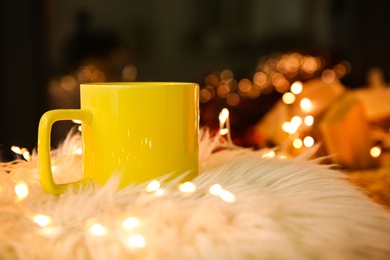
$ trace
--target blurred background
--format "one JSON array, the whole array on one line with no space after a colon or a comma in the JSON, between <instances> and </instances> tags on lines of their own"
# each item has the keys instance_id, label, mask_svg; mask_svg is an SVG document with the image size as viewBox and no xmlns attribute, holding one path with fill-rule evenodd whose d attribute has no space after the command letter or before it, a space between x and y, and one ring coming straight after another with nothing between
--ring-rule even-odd
<instances>
[{"instance_id":1,"label":"blurred background","mask_svg":"<svg viewBox=\"0 0 390 260\"><path fill-rule=\"evenodd\" d=\"M213 128L218 128L218 113L225 107L230 108L232 135L236 143L251 146L253 142L245 140L252 126L258 122L281 96L285 90L266 87L251 91L245 88L245 80L252 81L258 71L270 65L268 61L280 60L285 52L296 56L314 58L321 63L321 70L343 63L344 72L340 79L344 85L350 88L358 88L367 85L367 71L375 66L381 68L385 79L390 76L390 40L388 12L390 1L336 0L116 0L109 1L96 0L1 0L0 5L0 51L1 55L0 84L0 157L6 161L10 145L16 145L33 149L37 143L37 128L40 116L47 110L58 108L79 108L79 83L101 81L185 81L198 82L203 90L201 94L201 125ZM72 126L72 122L58 122L53 129L53 147L62 140ZM221 82L229 83L228 89L221 87Z\"/></svg>"}]
</instances>

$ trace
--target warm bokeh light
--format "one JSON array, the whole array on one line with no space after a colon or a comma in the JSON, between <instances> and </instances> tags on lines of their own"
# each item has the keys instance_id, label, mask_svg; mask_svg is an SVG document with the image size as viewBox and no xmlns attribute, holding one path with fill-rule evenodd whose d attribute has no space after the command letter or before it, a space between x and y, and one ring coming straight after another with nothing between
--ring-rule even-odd
<instances>
[{"instance_id":1,"label":"warm bokeh light","mask_svg":"<svg viewBox=\"0 0 390 260\"><path fill-rule=\"evenodd\" d=\"M90 81L92 74L92 70L93 72L96 68L95 66L91 65L87 66L82 66L79 68L78 69L77 74L77 78L79 82L86 82Z\"/></svg>"},{"instance_id":2,"label":"warm bokeh light","mask_svg":"<svg viewBox=\"0 0 390 260\"><path fill-rule=\"evenodd\" d=\"M11 150L15 153L18 154L22 154L20 147L16 146L11 146Z\"/></svg>"},{"instance_id":3,"label":"warm bokeh light","mask_svg":"<svg viewBox=\"0 0 390 260\"><path fill-rule=\"evenodd\" d=\"M108 234L108 232L107 228L102 225L98 223L95 223L91 225L88 229L88 230L92 235L99 236L104 236Z\"/></svg>"},{"instance_id":4,"label":"warm bokeh light","mask_svg":"<svg viewBox=\"0 0 390 260\"><path fill-rule=\"evenodd\" d=\"M296 128L294 126L291 122L284 122L282 125L282 130L287 133L292 134L296 132Z\"/></svg>"},{"instance_id":5,"label":"warm bokeh light","mask_svg":"<svg viewBox=\"0 0 390 260\"><path fill-rule=\"evenodd\" d=\"M210 86L206 86L205 89L208 90L209 94L210 92L211 98L214 98L216 94L216 91L214 87Z\"/></svg>"},{"instance_id":6,"label":"warm bokeh light","mask_svg":"<svg viewBox=\"0 0 390 260\"><path fill-rule=\"evenodd\" d=\"M306 136L303 141L303 145L306 147L312 147L314 144L315 143L313 137L309 136Z\"/></svg>"},{"instance_id":7,"label":"warm bokeh light","mask_svg":"<svg viewBox=\"0 0 390 260\"><path fill-rule=\"evenodd\" d=\"M227 103L231 106L237 106L239 104L240 100L240 96L236 93L230 93L227 97L226 99Z\"/></svg>"},{"instance_id":8,"label":"warm bokeh light","mask_svg":"<svg viewBox=\"0 0 390 260\"><path fill-rule=\"evenodd\" d=\"M221 135L225 135L229 132L227 128L222 128L224 129L220 129L219 134Z\"/></svg>"},{"instance_id":9,"label":"warm bokeh light","mask_svg":"<svg viewBox=\"0 0 390 260\"><path fill-rule=\"evenodd\" d=\"M228 69L223 70L220 74L220 79L222 80L226 80L233 79L234 75L232 71Z\"/></svg>"},{"instance_id":10,"label":"warm bokeh light","mask_svg":"<svg viewBox=\"0 0 390 260\"><path fill-rule=\"evenodd\" d=\"M304 119L304 124L307 126L312 126L314 123L314 117L310 115L307 115Z\"/></svg>"},{"instance_id":11,"label":"warm bokeh light","mask_svg":"<svg viewBox=\"0 0 390 260\"><path fill-rule=\"evenodd\" d=\"M37 224L42 227L44 227L48 226L51 222L52 221L51 217L50 217L46 215L39 214L35 216L34 215L33 221Z\"/></svg>"},{"instance_id":12,"label":"warm bokeh light","mask_svg":"<svg viewBox=\"0 0 390 260\"><path fill-rule=\"evenodd\" d=\"M156 190L155 193L156 196L163 196L165 192L164 191L164 190L160 188Z\"/></svg>"},{"instance_id":13,"label":"warm bokeh light","mask_svg":"<svg viewBox=\"0 0 390 260\"><path fill-rule=\"evenodd\" d=\"M230 88L228 84L224 83L222 84L220 84L217 88L217 95L221 98L226 98L230 92Z\"/></svg>"},{"instance_id":14,"label":"warm bokeh light","mask_svg":"<svg viewBox=\"0 0 390 260\"><path fill-rule=\"evenodd\" d=\"M344 64L340 63L341 64L337 64L333 67L333 71L334 71L337 78L341 78L342 77L347 73L347 69Z\"/></svg>"},{"instance_id":15,"label":"warm bokeh light","mask_svg":"<svg viewBox=\"0 0 390 260\"><path fill-rule=\"evenodd\" d=\"M289 105L294 103L296 98L294 94L290 92L285 92L287 93L284 93L282 97L282 101L286 104Z\"/></svg>"},{"instance_id":16,"label":"warm bokeh light","mask_svg":"<svg viewBox=\"0 0 390 260\"><path fill-rule=\"evenodd\" d=\"M297 149L298 149L302 148L303 144L302 140L298 138L294 139L293 143L293 147Z\"/></svg>"},{"instance_id":17,"label":"warm bokeh light","mask_svg":"<svg viewBox=\"0 0 390 260\"><path fill-rule=\"evenodd\" d=\"M241 92L246 93L252 88L252 82L248 79L244 78L246 79L241 79L239 82L238 87Z\"/></svg>"},{"instance_id":18,"label":"warm bokeh light","mask_svg":"<svg viewBox=\"0 0 390 260\"><path fill-rule=\"evenodd\" d=\"M302 70L308 74L312 74L318 70L321 64L320 65L320 61L318 58L310 56L305 56L303 59L302 65L301 66Z\"/></svg>"},{"instance_id":19,"label":"warm bokeh light","mask_svg":"<svg viewBox=\"0 0 390 260\"><path fill-rule=\"evenodd\" d=\"M122 72L122 76L123 80L128 81L135 81L137 77L137 73L138 73L137 69L134 65L130 64L128 64L123 68Z\"/></svg>"},{"instance_id":20,"label":"warm bokeh light","mask_svg":"<svg viewBox=\"0 0 390 260\"><path fill-rule=\"evenodd\" d=\"M208 86L217 87L219 84L220 79L219 79L218 75L214 74L216 73L212 73L208 75L205 78L205 85Z\"/></svg>"},{"instance_id":21,"label":"warm bokeh light","mask_svg":"<svg viewBox=\"0 0 390 260\"><path fill-rule=\"evenodd\" d=\"M124 220L123 219L122 226L123 227L127 229L131 229L136 227L139 226L140 222L138 218L136 217L129 217Z\"/></svg>"},{"instance_id":22,"label":"warm bokeh light","mask_svg":"<svg viewBox=\"0 0 390 260\"><path fill-rule=\"evenodd\" d=\"M299 69L302 58L302 56L298 53L290 53L292 54L288 54L282 55L281 59L278 61L276 66L278 71L289 75L294 76L298 70Z\"/></svg>"},{"instance_id":23,"label":"warm bokeh light","mask_svg":"<svg viewBox=\"0 0 390 260\"><path fill-rule=\"evenodd\" d=\"M220 191L219 195L221 199L225 201L225 202L232 203L236 201L236 198L234 194L229 191L223 189L223 190Z\"/></svg>"},{"instance_id":24,"label":"warm bokeh light","mask_svg":"<svg viewBox=\"0 0 390 260\"><path fill-rule=\"evenodd\" d=\"M25 182L21 182L17 184L16 183L14 190L16 195L19 200L21 200L27 197L29 192L29 190L28 186Z\"/></svg>"},{"instance_id":25,"label":"warm bokeh light","mask_svg":"<svg viewBox=\"0 0 390 260\"><path fill-rule=\"evenodd\" d=\"M76 148L75 150L75 154L80 155L82 155L82 148Z\"/></svg>"},{"instance_id":26,"label":"warm bokeh light","mask_svg":"<svg viewBox=\"0 0 390 260\"><path fill-rule=\"evenodd\" d=\"M275 85L277 82L278 81L282 79L285 79L284 75L281 73L274 72L276 73L272 73L270 77L271 79L272 84Z\"/></svg>"},{"instance_id":27,"label":"warm bokeh light","mask_svg":"<svg viewBox=\"0 0 390 260\"><path fill-rule=\"evenodd\" d=\"M201 103L206 103L212 98L212 94L211 94L210 90L206 89L208 88L204 88L200 90L199 94L199 98Z\"/></svg>"},{"instance_id":28,"label":"warm bokeh light","mask_svg":"<svg viewBox=\"0 0 390 260\"><path fill-rule=\"evenodd\" d=\"M196 186L196 185L191 182L185 182L179 186L179 190L182 192L186 193L190 193L195 192L197 187Z\"/></svg>"},{"instance_id":29,"label":"warm bokeh light","mask_svg":"<svg viewBox=\"0 0 390 260\"><path fill-rule=\"evenodd\" d=\"M215 184L213 185L209 188L209 190L210 194L215 195L221 194L219 193L223 190L220 184Z\"/></svg>"},{"instance_id":30,"label":"warm bokeh light","mask_svg":"<svg viewBox=\"0 0 390 260\"><path fill-rule=\"evenodd\" d=\"M272 150L268 152L261 157L264 158L272 158L276 156L276 155L275 151L272 151Z\"/></svg>"},{"instance_id":31,"label":"warm bokeh light","mask_svg":"<svg viewBox=\"0 0 390 260\"><path fill-rule=\"evenodd\" d=\"M332 70L328 69L322 72L321 77L322 81L329 84L335 81L336 77L336 73Z\"/></svg>"},{"instance_id":32,"label":"warm bokeh light","mask_svg":"<svg viewBox=\"0 0 390 260\"><path fill-rule=\"evenodd\" d=\"M341 61L340 64L341 65L345 68L346 74L350 72L352 68L352 66L350 62L345 60L343 61Z\"/></svg>"},{"instance_id":33,"label":"warm bokeh light","mask_svg":"<svg viewBox=\"0 0 390 260\"><path fill-rule=\"evenodd\" d=\"M381 147L377 146L375 146L371 148L370 151L370 155L375 158L379 157L381 155L382 151Z\"/></svg>"},{"instance_id":34,"label":"warm bokeh light","mask_svg":"<svg viewBox=\"0 0 390 260\"><path fill-rule=\"evenodd\" d=\"M94 82L102 82L106 81L106 79L105 74L101 71L97 71L99 70L95 71L94 71L91 76L91 81Z\"/></svg>"},{"instance_id":35,"label":"warm bokeh light","mask_svg":"<svg viewBox=\"0 0 390 260\"><path fill-rule=\"evenodd\" d=\"M220 198L226 202L231 203L235 202L236 200L236 198L234 194L229 191L222 188L220 184L213 184L209 189L209 193L215 196L219 196Z\"/></svg>"},{"instance_id":36,"label":"warm bokeh light","mask_svg":"<svg viewBox=\"0 0 390 260\"><path fill-rule=\"evenodd\" d=\"M255 98L259 97L262 92L259 87L253 86L255 87L253 87L247 92L247 96L252 99L257 99Z\"/></svg>"},{"instance_id":37,"label":"warm bokeh light","mask_svg":"<svg viewBox=\"0 0 390 260\"><path fill-rule=\"evenodd\" d=\"M302 123L302 118L298 116L294 116L293 118L292 116L291 123L299 127Z\"/></svg>"},{"instance_id":38,"label":"warm bokeh light","mask_svg":"<svg viewBox=\"0 0 390 260\"><path fill-rule=\"evenodd\" d=\"M44 237L51 238L58 238L61 233L62 233L64 229L62 226L56 225L58 226L53 226L49 224L46 226L41 226L41 227L38 231L37 229L37 233Z\"/></svg>"},{"instance_id":39,"label":"warm bokeh light","mask_svg":"<svg viewBox=\"0 0 390 260\"><path fill-rule=\"evenodd\" d=\"M267 75L263 72L259 71L254 74L253 79L254 84L255 84L261 88L263 88L267 86L268 84L268 79Z\"/></svg>"},{"instance_id":40,"label":"warm bokeh light","mask_svg":"<svg viewBox=\"0 0 390 260\"><path fill-rule=\"evenodd\" d=\"M307 112L306 113L311 111L312 109L312 104L311 100L307 98L303 98L300 102L300 107L303 112Z\"/></svg>"},{"instance_id":41,"label":"warm bokeh light","mask_svg":"<svg viewBox=\"0 0 390 260\"><path fill-rule=\"evenodd\" d=\"M77 87L78 83L76 79L72 76L71 75L67 75L63 77L60 82L60 87L66 91L71 91L75 89Z\"/></svg>"},{"instance_id":42,"label":"warm bokeh light","mask_svg":"<svg viewBox=\"0 0 390 260\"><path fill-rule=\"evenodd\" d=\"M31 157L29 152L27 150L23 151L23 155L22 153L23 158L27 161L30 161Z\"/></svg>"},{"instance_id":43,"label":"warm bokeh light","mask_svg":"<svg viewBox=\"0 0 390 260\"><path fill-rule=\"evenodd\" d=\"M275 52L269 56L261 58L255 68L255 72L251 80L246 78L235 80L233 71L229 69L222 70L221 72L215 71L206 76L204 80L205 86L200 94L200 103L207 103L216 96L222 99L226 99L226 103L231 106L236 106L245 102L245 98L256 99L261 95L266 95L270 94L275 90L280 93L285 93L289 91L297 96L303 91L303 83L295 79L302 78L308 80L319 75L326 68L327 58L320 56L303 55L298 52L282 54ZM349 71L347 62L341 62L330 69L325 70L323 74L323 80L326 82L331 82L336 79L344 76ZM287 102L293 102L290 94L285 96L290 98ZM216 94L212 93L212 89Z\"/></svg>"},{"instance_id":44,"label":"warm bokeh light","mask_svg":"<svg viewBox=\"0 0 390 260\"><path fill-rule=\"evenodd\" d=\"M136 235L132 235L126 238L125 241L126 246L131 247L141 248L145 247L146 243L146 242L143 236L139 234L134 234Z\"/></svg>"},{"instance_id":45,"label":"warm bokeh light","mask_svg":"<svg viewBox=\"0 0 390 260\"><path fill-rule=\"evenodd\" d=\"M274 85L276 90L280 93L284 93L289 90L290 86L290 85L289 81L283 78L279 79L274 83Z\"/></svg>"},{"instance_id":46,"label":"warm bokeh light","mask_svg":"<svg viewBox=\"0 0 390 260\"><path fill-rule=\"evenodd\" d=\"M223 108L219 115L219 117L220 125L221 125L225 124L229 116L229 110L227 108Z\"/></svg>"},{"instance_id":47,"label":"warm bokeh light","mask_svg":"<svg viewBox=\"0 0 390 260\"><path fill-rule=\"evenodd\" d=\"M160 187L160 182L156 180L151 181L147 186L146 189L147 192L153 192L157 191Z\"/></svg>"},{"instance_id":48,"label":"warm bokeh light","mask_svg":"<svg viewBox=\"0 0 390 260\"><path fill-rule=\"evenodd\" d=\"M297 95L301 93L303 89L303 86L302 82L298 81L296 81L291 85L290 90L293 94Z\"/></svg>"},{"instance_id":49,"label":"warm bokeh light","mask_svg":"<svg viewBox=\"0 0 390 260\"><path fill-rule=\"evenodd\" d=\"M302 118L298 116L294 116L290 121L291 122L284 122L282 125L282 130L287 133L292 134L296 133L301 125L302 123Z\"/></svg>"},{"instance_id":50,"label":"warm bokeh light","mask_svg":"<svg viewBox=\"0 0 390 260\"><path fill-rule=\"evenodd\" d=\"M11 150L15 153L23 156L24 159L28 161L31 159L31 156L29 152L26 148L21 148L17 146L11 146Z\"/></svg>"}]
</instances>

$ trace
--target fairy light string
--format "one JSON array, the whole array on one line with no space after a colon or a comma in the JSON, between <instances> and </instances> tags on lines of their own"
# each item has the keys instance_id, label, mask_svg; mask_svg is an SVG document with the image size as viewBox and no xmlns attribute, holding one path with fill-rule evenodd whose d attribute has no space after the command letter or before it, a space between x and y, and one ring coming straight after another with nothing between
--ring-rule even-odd
<instances>
[{"instance_id":1,"label":"fairy light string","mask_svg":"<svg viewBox=\"0 0 390 260\"><path fill-rule=\"evenodd\" d=\"M119 239L124 247L133 250L145 248L147 245L147 238L142 232L143 219L130 212L118 215L108 217L103 215L85 219L84 223L78 223L74 226L57 223L55 216L48 213L36 211L26 206L28 203L22 207L25 213L25 218L29 219L31 224L31 229L39 235L48 239L55 239L66 234L66 232L83 232L91 236L102 239L111 237L115 237ZM179 184L176 189L165 189L163 183L157 180L152 180L145 185L144 193L157 201L154 202L158 204L158 198L171 195L175 196L174 193L189 194L197 192L202 196L212 195L218 198L225 203L234 203L237 197L231 192L218 184L212 185L206 190L199 190L195 183L189 181ZM18 181L14 187L15 202L21 204L29 199L29 185L23 181ZM0 197L2 196L0 191Z\"/></svg>"},{"instance_id":2,"label":"fairy light string","mask_svg":"<svg viewBox=\"0 0 390 260\"><path fill-rule=\"evenodd\" d=\"M286 77L282 77L280 71L292 74L296 73L300 69L309 74L314 74L319 68L318 58L307 57L292 54L283 58L287 60L278 62L278 72L272 71L266 66L258 70L255 74L252 81L248 79L237 82L236 88L239 98L255 98L272 85L284 92L282 100L287 105L291 105L296 102L304 87L302 82L296 81L289 85L286 81ZM118 226L108 224L99 217L87 219L78 229L92 236L103 238L113 233L118 234L121 238L124 246L128 248L146 248L148 239L142 232L143 219L130 212L124 215L110 220L119 222ZM174 192L178 192L184 195L195 193L216 198L227 204L231 204L237 201L236 195L228 189L217 183L210 186L205 190L201 190L192 182L185 182L177 186L177 189L165 189L162 183L157 180L153 180L148 183L143 191L154 199L166 197ZM289 121L285 122L281 127L289 136L294 148L310 147L315 144L314 138L304 134L309 131L314 124L315 118L310 113L313 107L313 103L310 99L302 97L300 101L301 115L292 115ZM55 237L67 230L56 221L55 217L44 212L26 212L26 216L37 229L38 233L49 237ZM223 75L225 83L214 87L207 87L201 90L202 98L214 96L213 89L219 95L225 96L230 105L236 104L235 100L236 96L232 95L231 87L226 85L235 83L228 80L232 75L225 71ZM234 144L231 137L231 129L228 108L223 108L219 115L219 126L218 135L226 138L226 148L237 148ZM22 181L15 184L14 190L16 202L22 202L29 197L29 185ZM25 161L30 162L32 157L26 148L12 146L11 150L22 157ZM330 81L332 77L344 74L338 74L337 69L342 70L341 65L334 68L334 74L329 71L323 74L325 80ZM379 156L381 152L381 147L376 146L371 149L371 156ZM270 150L261 157L270 158L278 156L274 150ZM78 147L74 147L71 152L75 156L82 155L82 150ZM388 141L390 134L386 133ZM211 77L207 80L212 81Z\"/></svg>"}]
</instances>

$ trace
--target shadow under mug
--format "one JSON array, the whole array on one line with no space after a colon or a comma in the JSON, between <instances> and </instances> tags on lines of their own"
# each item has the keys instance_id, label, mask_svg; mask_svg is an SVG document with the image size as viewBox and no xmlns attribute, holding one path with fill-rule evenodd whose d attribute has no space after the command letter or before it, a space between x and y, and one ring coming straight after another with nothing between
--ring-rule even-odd
<instances>
[{"instance_id":1,"label":"shadow under mug","mask_svg":"<svg viewBox=\"0 0 390 260\"><path fill-rule=\"evenodd\" d=\"M80 85L81 109L63 109L51 110L43 114L39 123L38 136L38 157L41 183L44 190L49 193L60 194L72 183L62 184L55 183L51 168L50 145L51 127L56 121L65 120L80 120L82 128L82 153L83 179L75 183L81 183L88 179L103 185L113 174L121 174L120 189L134 183L137 184L170 174L171 178L184 175L184 180L190 180L198 174L198 142L199 120L199 86L195 83L163 82L112 82L110 83L93 83Z\"/></svg>"}]
</instances>

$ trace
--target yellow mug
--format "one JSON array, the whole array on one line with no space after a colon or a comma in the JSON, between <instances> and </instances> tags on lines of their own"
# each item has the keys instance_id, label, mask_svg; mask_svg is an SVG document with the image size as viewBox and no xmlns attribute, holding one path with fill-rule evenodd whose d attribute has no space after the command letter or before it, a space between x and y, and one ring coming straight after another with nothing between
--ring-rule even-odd
<instances>
[{"instance_id":1,"label":"yellow mug","mask_svg":"<svg viewBox=\"0 0 390 260\"><path fill-rule=\"evenodd\" d=\"M195 83L163 82L124 82L112 83L93 83L80 85L80 93L81 109L63 109L51 110L43 114L39 123L38 136L38 157L41 183L44 190L49 193L60 194L72 183L62 184L55 183L51 170L50 143L51 128L54 122L62 120L81 120L83 153L82 163L84 176L82 181L91 180L99 184L104 184L113 174L120 173L121 177L120 188L154 179L169 174L173 177L185 175L184 180L189 180L197 175L198 169L199 94L199 86Z\"/></svg>"}]
</instances>

